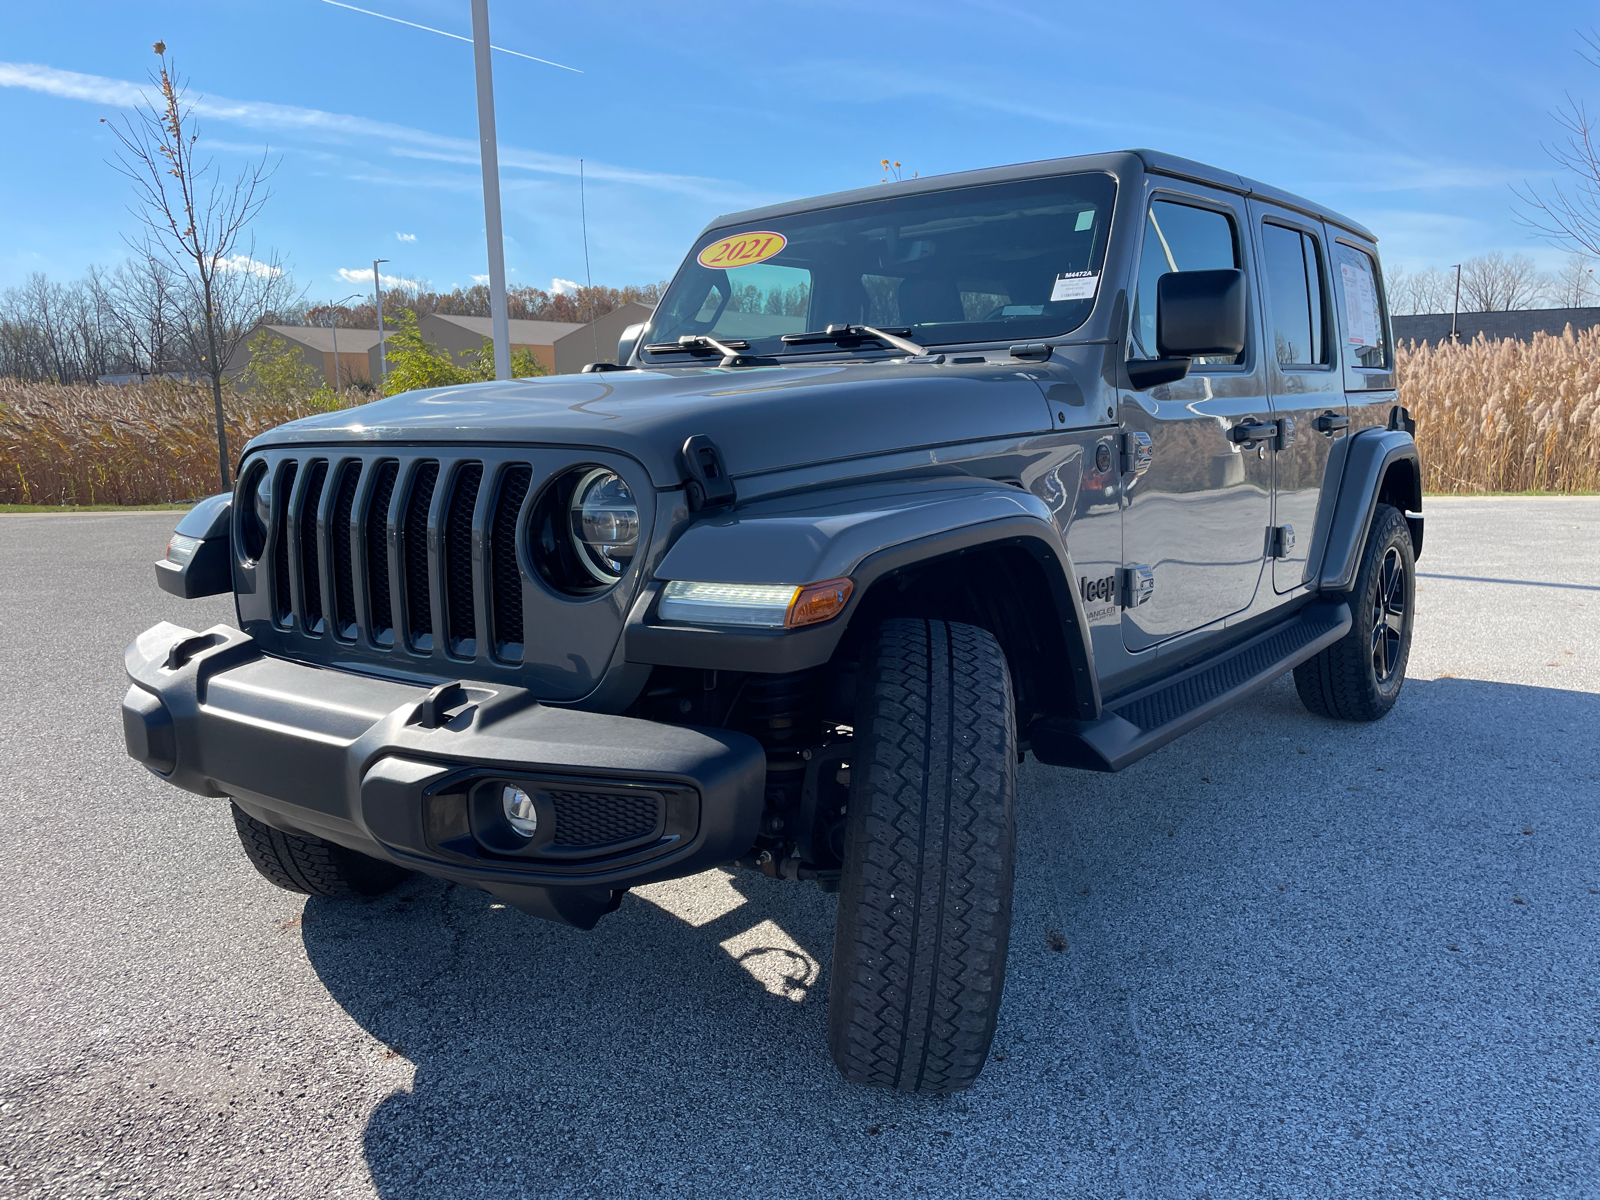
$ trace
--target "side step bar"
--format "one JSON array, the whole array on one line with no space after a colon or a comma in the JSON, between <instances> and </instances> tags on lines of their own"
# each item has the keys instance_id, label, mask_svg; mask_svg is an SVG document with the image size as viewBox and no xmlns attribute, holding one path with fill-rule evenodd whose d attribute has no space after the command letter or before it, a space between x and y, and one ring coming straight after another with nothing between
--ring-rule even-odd
<instances>
[{"instance_id":1,"label":"side step bar","mask_svg":"<svg viewBox=\"0 0 1600 1200\"><path fill-rule=\"evenodd\" d=\"M1104 714L1096 721L1048 718L1035 723L1028 732L1031 748L1042 763L1109 772L1118 771L1206 721L1244 697L1342 638L1351 629L1352 617L1348 604L1315 602L1300 609L1288 619L1176 674L1106 703Z\"/></svg>"}]
</instances>

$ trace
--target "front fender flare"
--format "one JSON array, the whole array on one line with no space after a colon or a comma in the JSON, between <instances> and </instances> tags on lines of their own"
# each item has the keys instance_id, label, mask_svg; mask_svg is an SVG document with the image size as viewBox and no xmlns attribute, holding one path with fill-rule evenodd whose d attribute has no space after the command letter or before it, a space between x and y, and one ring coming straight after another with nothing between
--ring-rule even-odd
<instances>
[{"instance_id":1,"label":"front fender flare","mask_svg":"<svg viewBox=\"0 0 1600 1200\"><path fill-rule=\"evenodd\" d=\"M786 672L824 664L831 658L861 601L878 579L907 567L984 546L1015 545L1028 551L1044 568L1065 641L1076 693L1098 716L1099 702L1088 631L1071 558L1043 501L1025 490L989 480L941 478L849 487L762 501L690 527L668 552L633 607L626 629L625 658L636 663L764 672ZM708 582L804 584L848 576L856 585L844 612L826 624L794 630L739 630L655 623L655 600L666 580L685 579Z\"/></svg>"}]
</instances>

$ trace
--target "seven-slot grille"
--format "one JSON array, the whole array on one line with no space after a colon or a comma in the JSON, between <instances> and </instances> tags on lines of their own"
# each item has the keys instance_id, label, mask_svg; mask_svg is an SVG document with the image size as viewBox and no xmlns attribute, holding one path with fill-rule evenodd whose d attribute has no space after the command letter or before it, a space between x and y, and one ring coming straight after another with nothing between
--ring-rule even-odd
<instances>
[{"instance_id":1,"label":"seven-slot grille","mask_svg":"<svg viewBox=\"0 0 1600 1200\"><path fill-rule=\"evenodd\" d=\"M520 661L524 643L521 569L517 558L518 524L533 481L532 465L420 457L350 457L310 454L276 461L272 542L260 565L271 565L272 620L281 631L386 649L401 639L415 653L432 654L441 641L453 658L478 658L492 646L494 658L509 663Z\"/></svg>"}]
</instances>

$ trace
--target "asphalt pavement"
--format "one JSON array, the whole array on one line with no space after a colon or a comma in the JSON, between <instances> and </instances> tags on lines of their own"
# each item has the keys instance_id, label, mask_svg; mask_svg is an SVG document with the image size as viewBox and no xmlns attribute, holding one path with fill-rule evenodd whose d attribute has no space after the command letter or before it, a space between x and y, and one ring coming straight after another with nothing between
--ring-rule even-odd
<instances>
[{"instance_id":1,"label":"asphalt pavement","mask_svg":"<svg viewBox=\"0 0 1600 1200\"><path fill-rule=\"evenodd\" d=\"M233 618L228 599L183 602L156 591L152 570L173 514L0 516L0 944L0 1195L16 1197L626 1197L643 1196L1600 1197L1600 1006L1596 995L1600 884L1600 498L1430 500L1411 675L1396 711L1371 727L1327 722L1303 712L1287 679L1116 777L1024 765L1014 938L995 1054L975 1088L949 1099L906 1097L844 1084L824 1049L827 974L835 901L812 888L719 871L641 890L590 934L538 922L479 893L418 878L373 903L348 905L279 892L239 852L225 803L177 792L125 758L118 716L124 644L158 619L198 628Z\"/></svg>"}]
</instances>

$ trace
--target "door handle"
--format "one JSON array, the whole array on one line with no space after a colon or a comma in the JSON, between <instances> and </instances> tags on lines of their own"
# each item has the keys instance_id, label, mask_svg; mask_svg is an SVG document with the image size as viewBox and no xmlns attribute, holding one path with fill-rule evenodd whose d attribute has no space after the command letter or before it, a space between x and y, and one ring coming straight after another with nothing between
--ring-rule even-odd
<instances>
[{"instance_id":1,"label":"door handle","mask_svg":"<svg viewBox=\"0 0 1600 1200\"><path fill-rule=\"evenodd\" d=\"M1330 436L1337 432L1347 431L1350 421L1347 415L1336 414L1332 410L1328 410L1314 419L1313 426L1316 431Z\"/></svg>"},{"instance_id":2,"label":"door handle","mask_svg":"<svg viewBox=\"0 0 1600 1200\"><path fill-rule=\"evenodd\" d=\"M1262 423L1251 419L1234 426L1228 432L1228 437L1234 444L1245 445L1276 439L1280 432L1277 423Z\"/></svg>"}]
</instances>

